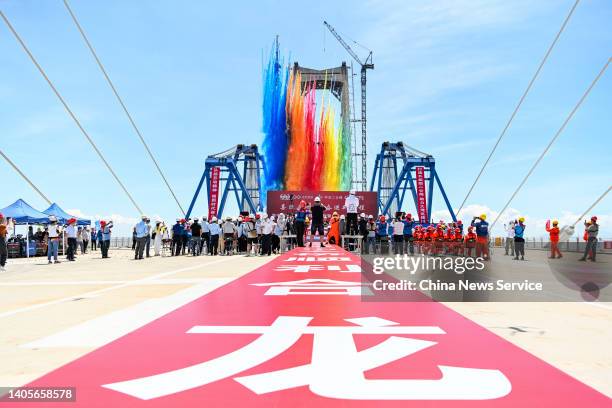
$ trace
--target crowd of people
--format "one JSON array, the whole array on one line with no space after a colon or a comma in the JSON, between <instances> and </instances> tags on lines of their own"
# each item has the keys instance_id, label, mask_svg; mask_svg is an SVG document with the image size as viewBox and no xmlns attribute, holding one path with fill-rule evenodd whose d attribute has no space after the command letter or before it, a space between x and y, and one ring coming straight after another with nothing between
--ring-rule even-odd
<instances>
[{"instance_id":1,"label":"crowd of people","mask_svg":"<svg viewBox=\"0 0 612 408\"><path fill-rule=\"evenodd\" d=\"M361 240L361 253L446 255L490 258L489 224L485 213L473 218L465 230L462 221L422 224L415 220L410 213L397 212L394 217L358 214L359 202L353 190L345 200L344 215L335 211L328 216L326 207L317 196L312 204L301 201L291 214L242 214L236 217L205 217L190 219L180 218L169 228L161 219L153 224L145 214L133 228L132 245L135 260L166 254L174 256L223 255L270 256L294 247L312 246L315 241L322 247L328 244L341 245L355 250ZM56 217L50 215L48 225L34 232L31 226L28 231L28 239L46 244L48 264L59 263L58 252L65 239L65 252L67 261L75 261L78 254L100 250L103 258L108 258L113 225L112 221L99 221L99 227L79 226L75 217L61 224ZM505 254L521 260L525 260L525 219L521 217L506 225ZM584 239L586 243L584 255L579 261L596 260L599 226L594 215L589 221L585 221ZM550 240L550 259L563 257L558 245L561 231L557 219L545 224ZM4 271L7 259L8 221L0 213L0 271Z\"/></svg>"}]
</instances>

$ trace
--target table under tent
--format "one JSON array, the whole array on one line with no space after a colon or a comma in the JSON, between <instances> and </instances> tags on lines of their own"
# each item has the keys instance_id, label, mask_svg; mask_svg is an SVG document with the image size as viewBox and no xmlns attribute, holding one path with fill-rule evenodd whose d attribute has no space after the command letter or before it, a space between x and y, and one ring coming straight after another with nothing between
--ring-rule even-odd
<instances>
[{"instance_id":1,"label":"table under tent","mask_svg":"<svg viewBox=\"0 0 612 408\"><path fill-rule=\"evenodd\" d=\"M8 240L7 244L8 254L10 258L20 257L45 256L47 252L47 248L48 244L46 240L41 242L34 239L28 239L28 232L30 226L41 225L47 226L51 215L56 217L60 225L66 224L68 219L73 218L77 219L77 225L90 225L92 221L74 217L62 210L58 205L54 203L45 211L41 212L35 209L22 199L19 199L12 204L0 210L5 217L13 220L14 225L22 225L26 226L26 232L24 237L17 236L13 230L13 237ZM63 254L63 248L65 248L65 237L60 242L60 249Z\"/></svg>"}]
</instances>

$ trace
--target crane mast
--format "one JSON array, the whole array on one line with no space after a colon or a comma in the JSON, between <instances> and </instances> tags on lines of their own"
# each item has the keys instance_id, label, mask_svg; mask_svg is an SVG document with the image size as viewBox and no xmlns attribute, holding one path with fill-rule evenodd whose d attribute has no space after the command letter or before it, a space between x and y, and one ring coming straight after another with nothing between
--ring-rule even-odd
<instances>
[{"instance_id":1,"label":"crane mast","mask_svg":"<svg viewBox=\"0 0 612 408\"><path fill-rule=\"evenodd\" d=\"M367 74L367 69L374 69L374 65L372 62L372 51L370 51L364 62L360 58L335 30L330 24L324 21L324 24L332 34L340 43L351 56L361 67L361 120L362 140L361 153L359 154L361 157L361 170L362 174L361 181L362 190L365 191L367 188L367 115L366 92Z\"/></svg>"}]
</instances>

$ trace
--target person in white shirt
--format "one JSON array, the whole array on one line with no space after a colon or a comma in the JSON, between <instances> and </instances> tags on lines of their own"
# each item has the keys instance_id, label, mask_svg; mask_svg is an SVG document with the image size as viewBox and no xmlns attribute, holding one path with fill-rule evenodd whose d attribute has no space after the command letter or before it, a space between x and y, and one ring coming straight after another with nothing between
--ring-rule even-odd
<instances>
[{"instance_id":1,"label":"person in white shirt","mask_svg":"<svg viewBox=\"0 0 612 408\"><path fill-rule=\"evenodd\" d=\"M232 221L232 217L227 217L225 222L223 223L222 228L225 244L223 252L224 255L232 255L233 248L233 244L236 237L237 229L236 225Z\"/></svg>"},{"instance_id":2,"label":"person in white shirt","mask_svg":"<svg viewBox=\"0 0 612 408\"><path fill-rule=\"evenodd\" d=\"M262 255L271 255L272 251L272 235L276 226L276 224L272 218L268 218L265 214L261 217L265 220L262 223Z\"/></svg>"},{"instance_id":3,"label":"person in white shirt","mask_svg":"<svg viewBox=\"0 0 612 408\"><path fill-rule=\"evenodd\" d=\"M247 256L256 256L258 253L258 236L255 223L254 217L252 214L245 218L245 222L243 224L243 230L246 235L247 239Z\"/></svg>"},{"instance_id":4,"label":"person in white shirt","mask_svg":"<svg viewBox=\"0 0 612 408\"><path fill-rule=\"evenodd\" d=\"M58 223L56 216L50 216L49 219L50 223L48 227L48 262L49 264L53 263L51 260L52 256L56 264L61 262L58 259L58 255L59 241L62 230Z\"/></svg>"},{"instance_id":5,"label":"person in white shirt","mask_svg":"<svg viewBox=\"0 0 612 408\"><path fill-rule=\"evenodd\" d=\"M75 254L77 246L77 229L75 228L76 222L75 218L68 219L68 225L66 229L67 241L67 261L75 261Z\"/></svg>"},{"instance_id":6,"label":"person in white shirt","mask_svg":"<svg viewBox=\"0 0 612 408\"><path fill-rule=\"evenodd\" d=\"M217 255L218 251L219 240L219 236L221 233L221 228L216 217L212 217L211 221L209 224L210 241L209 245L210 255Z\"/></svg>"},{"instance_id":7,"label":"person in white shirt","mask_svg":"<svg viewBox=\"0 0 612 408\"><path fill-rule=\"evenodd\" d=\"M511 250L511 256L515 256L515 247L514 243L515 231L514 229L515 223L514 221L510 221L509 225L504 224L504 229L506 230L507 236L506 234L505 245L505 255L509 255L509 250Z\"/></svg>"},{"instance_id":8,"label":"person in white shirt","mask_svg":"<svg viewBox=\"0 0 612 408\"><path fill-rule=\"evenodd\" d=\"M345 199L346 215L346 233L349 235L358 235L358 221L359 199L355 196L356 193L354 189L350 189L349 196Z\"/></svg>"},{"instance_id":9,"label":"person in white shirt","mask_svg":"<svg viewBox=\"0 0 612 408\"><path fill-rule=\"evenodd\" d=\"M278 216L277 223L274 230L274 234L273 251L276 253L282 253L285 249L286 243L284 239L281 239L282 236L285 235L287 226L287 221L286 217L284 213L280 213Z\"/></svg>"},{"instance_id":10,"label":"person in white shirt","mask_svg":"<svg viewBox=\"0 0 612 408\"><path fill-rule=\"evenodd\" d=\"M393 223L393 251L397 256L397 254L404 255L403 244L403 236L404 224L401 217L397 217Z\"/></svg>"},{"instance_id":11,"label":"person in white shirt","mask_svg":"<svg viewBox=\"0 0 612 408\"><path fill-rule=\"evenodd\" d=\"M80 250L81 254L83 254L83 244L82 231L82 227L79 226L77 229L77 237L76 235L77 243L77 249Z\"/></svg>"},{"instance_id":12,"label":"person in white shirt","mask_svg":"<svg viewBox=\"0 0 612 408\"><path fill-rule=\"evenodd\" d=\"M207 216L203 216L201 221L202 233L201 235L202 239L200 243L201 247L200 250L200 254L202 254L206 255L209 253L210 235L210 231L209 224L207 218Z\"/></svg>"},{"instance_id":13,"label":"person in white shirt","mask_svg":"<svg viewBox=\"0 0 612 408\"><path fill-rule=\"evenodd\" d=\"M90 229L86 226L84 226L82 230L82 243L83 241L82 248L82 254L88 253L87 252L87 251L91 234Z\"/></svg>"},{"instance_id":14,"label":"person in white shirt","mask_svg":"<svg viewBox=\"0 0 612 408\"><path fill-rule=\"evenodd\" d=\"M262 231L263 225L263 221L261 217L261 214L256 214L255 217L255 225L257 234L258 242L258 254L260 255L262 254L263 242L262 243L263 237Z\"/></svg>"}]
</instances>

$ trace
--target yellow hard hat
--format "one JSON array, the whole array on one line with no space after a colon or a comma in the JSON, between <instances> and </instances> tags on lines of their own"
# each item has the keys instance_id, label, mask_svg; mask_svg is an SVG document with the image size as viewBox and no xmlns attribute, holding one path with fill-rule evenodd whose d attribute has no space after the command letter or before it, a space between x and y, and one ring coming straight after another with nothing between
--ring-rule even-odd
<instances>
[{"instance_id":1,"label":"yellow hard hat","mask_svg":"<svg viewBox=\"0 0 612 408\"><path fill-rule=\"evenodd\" d=\"M520 217L519 220L519 222L524 222L525 220L525 218L524 217Z\"/></svg>"},{"instance_id":2,"label":"yellow hard hat","mask_svg":"<svg viewBox=\"0 0 612 408\"><path fill-rule=\"evenodd\" d=\"M552 223L553 225L557 225L558 224L558 220L553 220Z\"/></svg>"},{"instance_id":3,"label":"yellow hard hat","mask_svg":"<svg viewBox=\"0 0 612 408\"><path fill-rule=\"evenodd\" d=\"M483 219L481 220L486 220L486 214L481 214L479 218Z\"/></svg>"}]
</instances>

